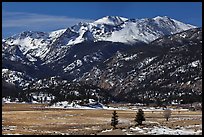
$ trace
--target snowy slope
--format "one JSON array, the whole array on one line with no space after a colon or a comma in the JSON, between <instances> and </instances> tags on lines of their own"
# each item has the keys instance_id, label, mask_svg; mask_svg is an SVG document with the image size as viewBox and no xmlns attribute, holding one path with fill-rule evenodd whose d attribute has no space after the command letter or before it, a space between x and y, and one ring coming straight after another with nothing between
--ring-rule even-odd
<instances>
[{"instance_id":1,"label":"snowy slope","mask_svg":"<svg viewBox=\"0 0 204 137\"><path fill-rule=\"evenodd\" d=\"M19 45L19 49L23 52L24 55L28 53L30 51L34 50L34 52L32 52L32 56L33 54L36 58L37 57L41 55L41 56L48 50L48 46L46 45L50 44L49 35L47 33L41 32L26 31L16 35L15 35L7 39L6 39L5 43L9 45Z\"/></svg>"},{"instance_id":2,"label":"snowy slope","mask_svg":"<svg viewBox=\"0 0 204 137\"><path fill-rule=\"evenodd\" d=\"M67 79L71 74L71 79L78 78L94 66L106 60L118 51L126 50L131 46L127 44L139 45L139 43L149 43L162 36L172 34L195 27L191 25L180 22L165 16L161 17L138 19L132 19L116 16L107 16L90 23L79 23L71 27L54 31L48 33L35 31L26 31L8 38L2 39L2 69L13 71L15 75L22 73L22 77L26 76L34 78L57 75L64 75ZM12 80L6 72L4 76L11 79L7 81L15 81L18 79ZM118 44L114 42L122 42ZM15 77L21 77L20 75ZM17 80L21 82L21 79Z\"/></svg>"},{"instance_id":3,"label":"snowy slope","mask_svg":"<svg viewBox=\"0 0 204 137\"><path fill-rule=\"evenodd\" d=\"M26 83L30 81L31 81L35 80L33 79L28 75L22 72L14 71L7 69L2 69L2 79L5 79L6 82L18 85L18 86L22 86Z\"/></svg>"},{"instance_id":4,"label":"snowy slope","mask_svg":"<svg viewBox=\"0 0 204 137\"><path fill-rule=\"evenodd\" d=\"M186 100L185 94L189 94L187 96L192 96L197 102L199 99L199 97L202 93L202 85L201 87L202 79L202 31L201 27L196 29L191 29L183 32L168 36L165 36L154 41L147 45L143 46L136 46L124 52L119 51L114 55L110 58L94 68L89 72L84 74L80 80L87 83L96 85L102 88L106 89L113 90L112 95L123 100L134 101L140 99L144 101L146 98L148 102L153 99L158 97L160 99L168 100L168 96L174 95L178 96L173 100L176 102L182 98Z\"/></svg>"},{"instance_id":5,"label":"snowy slope","mask_svg":"<svg viewBox=\"0 0 204 137\"><path fill-rule=\"evenodd\" d=\"M86 41L106 41L127 43L132 44L136 42L143 42L148 43L162 36L177 33L191 28L195 28L196 26L191 25L183 23L165 16L163 17L158 16L154 18L134 19L128 19L123 17L115 16L107 16L90 23L79 23L69 28L65 29L57 30L49 33L33 31L26 31L21 33L2 40L2 41L8 45L17 45L24 55L29 54L27 57L30 61L36 61L39 57L42 61L46 56L48 52L50 52L51 48L56 47L60 48L63 46L72 45Z\"/></svg>"},{"instance_id":6,"label":"snowy slope","mask_svg":"<svg viewBox=\"0 0 204 137\"><path fill-rule=\"evenodd\" d=\"M195 26L187 24L185 24L179 21L170 18L166 16L162 17L158 16L154 18L136 19L129 19L121 17L115 16L107 16L100 19L99 19L92 23L81 23L73 27L73 31L74 31L80 35L76 38L76 39L69 42L68 44L74 44L79 43L87 39L90 39L96 41L110 41L114 42L131 43L129 44L134 43L139 41L148 43L162 36L167 35L174 34L191 28L195 28ZM89 35L85 36L86 33L89 33Z\"/></svg>"},{"instance_id":7,"label":"snowy slope","mask_svg":"<svg viewBox=\"0 0 204 137\"><path fill-rule=\"evenodd\" d=\"M113 25L114 26L119 25L123 23L129 19L121 17L115 16L107 16L105 17L104 17L95 21L94 23L96 24L100 24Z\"/></svg>"},{"instance_id":8,"label":"snowy slope","mask_svg":"<svg viewBox=\"0 0 204 137\"><path fill-rule=\"evenodd\" d=\"M113 32L111 36L107 38L107 40L117 42L129 43L137 41L140 41L148 43L162 36L167 35L174 34L180 32L184 30L187 30L191 28L193 28L196 26L189 25L169 18L165 16L166 17L156 17L152 19L144 19L136 20L135 22L129 21L127 21L122 25L123 29Z\"/></svg>"}]
</instances>

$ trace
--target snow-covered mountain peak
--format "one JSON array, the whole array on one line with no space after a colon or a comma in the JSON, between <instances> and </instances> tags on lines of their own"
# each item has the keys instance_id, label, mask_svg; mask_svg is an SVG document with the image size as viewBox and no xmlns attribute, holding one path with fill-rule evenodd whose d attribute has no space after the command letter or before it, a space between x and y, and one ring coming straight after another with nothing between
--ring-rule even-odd
<instances>
[{"instance_id":1,"label":"snow-covered mountain peak","mask_svg":"<svg viewBox=\"0 0 204 137\"><path fill-rule=\"evenodd\" d=\"M168 16L157 16L152 19L156 20L159 20L170 19Z\"/></svg>"},{"instance_id":2,"label":"snow-covered mountain peak","mask_svg":"<svg viewBox=\"0 0 204 137\"><path fill-rule=\"evenodd\" d=\"M39 57L44 60L44 58L52 47L59 48L55 50L59 50L60 48L79 43L86 41L95 41L93 42L102 41L107 41L124 43L133 44L139 42L143 42L148 43L162 36L167 35L173 34L196 27L192 25L186 24L176 20L170 18L166 16L158 16L154 18L132 19L128 19L123 17L115 16L106 16L91 23L86 23L80 22L72 27L58 30L50 32L50 33L34 31L25 31L21 33L2 40L5 45L18 45L20 49L24 55L28 53L34 57Z\"/></svg>"},{"instance_id":3,"label":"snow-covered mountain peak","mask_svg":"<svg viewBox=\"0 0 204 137\"><path fill-rule=\"evenodd\" d=\"M48 37L48 33L37 31L24 31L20 33L12 36L6 39L6 40L9 39L14 39L12 40L17 39L23 39L28 37L31 38L36 39L40 39L40 38L44 39Z\"/></svg>"},{"instance_id":4,"label":"snow-covered mountain peak","mask_svg":"<svg viewBox=\"0 0 204 137\"><path fill-rule=\"evenodd\" d=\"M106 16L102 18L95 21L94 23L96 24L100 24L113 25L114 26L119 25L126 21L127 20L129 20L127 18L116 16Z\"/></svg>"},{"instance_id":5,"label":"snow-covered mountain peak","mask_svg":"<svg viewBox=\"0 0 204 137\"><path fill-rule=\"evenodd\" d=\"M25 31L18 34L12 36L6 39L5 40L5 45L6 47L6 44L8 49L8 45L16 45L20 50L23 54L24 55L31 54L27 56L29 56L38 57L47 52L44 51L48 51L47 48L48 48L47 45L49 45L51 41L50 40L49 34L45 32L33 31Z\"/></svg>"},{"instance_id":6,"label":"snow-covered mountain peak","mask_svg":"<svg viewBox=\"0 0 204 137\"><path fill-rule=\"evenodd\" d=\"M84 23L80 22L77 24L69 28L57 30L49 33L33 31L26 31L6 39L4 42L10 45L20 45L24 47L28 47L28 45L36 47L44 45L48 45L52 43L57 44L56 40L60 40L61 46L77 44L87 40L96 41L107 41L127 43L143 42L148 43L164 35L168 35L177 33L186 30L197 27L192 25L186 24L181 22L170 18L166 16L158 16L153 18L133 19L128 19L123 17L115 16L106 16L102 18L95 21L91 23Z\"/></svg>"},{"instance_id":7,"label":"snow-covered mountain peak","mask_svg":"<svg viewBox=\"0 0 204 137\"><path fill-rule=\"evenodd\" d=\"M190 28L196 28L198 27L193 25L187 24L186 24L177 20L173 19L170 19L177 24L175 25L179 27L180 27L181 30L188 30Z\"/></svg>"},{"instance_id":8,"label":"snow-covered mountain peak","mask_svg":"<svg viewBox=\"0 0 204 137\"><path fill-rule=\"evenodd\" d=\"M54 31L53 31L49 33L49 37L55 38L54 37L56 38L62 35L67 29L62 29Z\"/></svg>"},{"instance_id":9,"label":"snow-covered mountain peak","mask_svg":"<svg viewBox=\"0 0 204 137\"><path fill-rule=\"evenodd\" d=\"M156 16L158 17L154 17L153 19L158 25L162 25L166 26L167 25L173 27L177 29L179 29L179 31L186 30L191 28L195 28L197 27L189 24L186 24L174 19L170 18L167 16Z\"/></svg>"}]
</instances>

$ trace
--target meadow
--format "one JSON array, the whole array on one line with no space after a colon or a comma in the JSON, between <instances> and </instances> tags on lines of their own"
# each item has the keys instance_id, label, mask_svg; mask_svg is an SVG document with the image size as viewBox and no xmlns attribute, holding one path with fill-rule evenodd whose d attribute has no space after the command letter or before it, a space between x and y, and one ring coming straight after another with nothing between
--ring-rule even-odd
<instances>
[{"instance_id":1,"label":"meadow","mask_svg":"<svg viewBox=\"0 0 204 137\"><path fill-rule=\"evenodd\" d=\"M202 111L172 111L172 114L168 122L163 116L163 111L144 111L145 119L142 126L136 127L134 120L137 110L117 110L118 117L119 123L116 130L112 130L112 128L110 124L113 110L97 109L65 109L49 108L45 108L46 104L25 104L9 103L2 106L2 135L11 134L36 135L99 135L103 134L116 135L128 135L151 134L148 129L161 127L165 127L174 130L185 128L189 133L202 134ZM151 133L153 133L153 129L151 129Z\"/></svg>"}]
</instances>

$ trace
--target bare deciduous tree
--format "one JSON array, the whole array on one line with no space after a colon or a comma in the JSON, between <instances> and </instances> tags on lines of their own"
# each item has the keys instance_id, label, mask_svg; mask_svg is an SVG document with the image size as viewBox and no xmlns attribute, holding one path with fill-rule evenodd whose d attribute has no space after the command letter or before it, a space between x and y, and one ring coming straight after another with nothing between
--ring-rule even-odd
<instances>
[{"instance_id":1,"label":"bare deciduous tree","mask_svg":"<svg viewBox=\"0 0 204 137\"><path fill-rule=\"evenodd\" d=\"M166 119L167 122L170 117L172 112L170 109L165 109L163 113L163 114Z\"/></svg>"}]
</instances>

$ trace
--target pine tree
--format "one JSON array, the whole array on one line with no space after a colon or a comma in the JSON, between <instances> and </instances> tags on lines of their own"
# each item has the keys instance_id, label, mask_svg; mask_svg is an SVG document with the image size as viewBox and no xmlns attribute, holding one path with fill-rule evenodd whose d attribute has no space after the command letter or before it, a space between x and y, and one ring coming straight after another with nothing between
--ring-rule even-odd
<instances>
[{"instance_id":1,"label":"pine tree","mask_svg":"<svg viewBox=\"0 0 204 137\"><path fill-rule=\"evenodd\" d=\"M113 114L112 112L113 115L111 121L111 126L113 126L113 129L116 129L116 125L118 124L118 117L116 111L114 110Z\"/></svg>"},{"instance_id":2,"label":"pine tree","mask_svg":"<svg viewBox=\"0 0 204 137\"><path fill-rule=\"evenodd\" d=\"M142 109L139 109L136 115L135 119L136 125L142 125L142 121L145 121L144 113Z\"/></svg>"}]
</instances>

